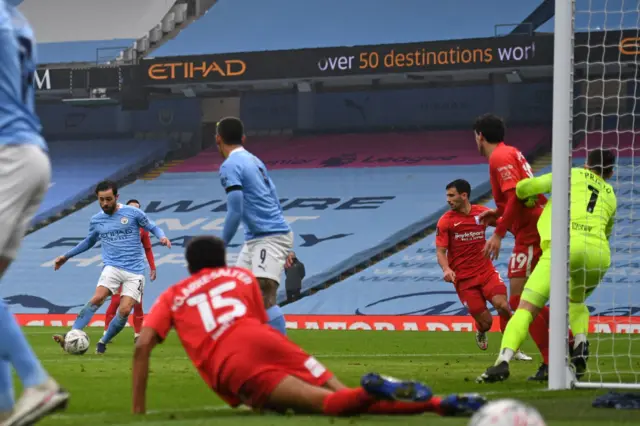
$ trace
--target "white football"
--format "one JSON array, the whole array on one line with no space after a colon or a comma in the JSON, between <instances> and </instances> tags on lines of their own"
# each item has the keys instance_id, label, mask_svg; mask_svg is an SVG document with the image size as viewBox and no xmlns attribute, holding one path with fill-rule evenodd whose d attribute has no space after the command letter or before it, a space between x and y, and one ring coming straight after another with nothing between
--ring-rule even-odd
<instances>
[{"instance_id":1,"label":"white football","mask_svg":"<svg viewBox=\"0 0 640 426\"><path fill-rule=\"evenodd\" d=\"M488 403L473 415L468 424L470 426L547 426L541 415L535 408L520 401L512 399L500 399Z\"/></svg>"},{"instance_id":2,"label":"white football","mask_svg":"<svg viewBox=\"0 0 640 426\"><path fill-rule=\"evenodd\" d=\"M64 340L64 350L68 353L74 355L83 355L88 349L90 344L90 340L88 336L85 332L81 330L74 329L66 333Z\"/></svg>"}]
</instances>

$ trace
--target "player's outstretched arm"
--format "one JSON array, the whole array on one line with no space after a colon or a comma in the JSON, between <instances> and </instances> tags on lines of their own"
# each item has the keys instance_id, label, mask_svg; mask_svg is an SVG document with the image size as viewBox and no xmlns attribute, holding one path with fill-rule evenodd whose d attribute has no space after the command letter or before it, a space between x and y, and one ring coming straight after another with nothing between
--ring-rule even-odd
<instances>
[{"instance_id":1,"label":"player's outstretched arm","mask_svg":"<svg viewBox=\"0 0 640 426\"><path fill-rule=\"evenodd\" d=\"M149 367L149 361L152 350L157 344L159 340L159 336L153 328L143 327L141 333L136 342L133 364L133 396L132 409L134 414L145 414L146 410L146 391L148 379Z\"/></svg>"},{"instance_id":2,"label":"player's outstretched arm","mask_svg":"<svg viewBox=\"0 0 640 426\"><path fill-rule=\"evenodd\" d=\"M94 246L98 240L98 233L91 224L89 234L85 239L73 248L63 255L56 258L54 264L54 270L57 270L66 263L66 261L88 250Z\"/></svg>"},{"instance_id":3,"label":"player's outstretched arm","mask_svg":"<svg viewBox=\"0 0 640 426\"><path fill-rule=\"evenodd\" d=\"M144 229L154 235L159 240L161 244L171 249L171 242L166 236L163 230L154 223L145 213L138 209L134 209L136 210L135 220L136 219L138 226Z\"/></svg>"},{"instance_id":4,"label":"player's outstretched arm","mask_svg":"<svg viewBox=\"0 0 640 426\"><path fill-rule=\"evenodd\" d=\"M151 242L148 231L144 230L142 233L141 240L150 269L150 278L153 282L156 278L156 269L154 256Z\"/></svg>"},{"instance_id":5,"label":"player's outstretched arm","mask_svg":"<svg viewBox=\"0 0 640 426\"><path fill-rule=\"evenodd\" d=\"M552 187L552 174L549 173L542 176L524 179L518 182L516 186L516 194L519 199L524 200L540 194L551 193Z\"/></svg>"},{"instance_id":6,"label":"player's outstretched arm","mask_svg":"<svg viewBox=\"0 0 640 426\"><path fill-rule=\"evenodd\" d=\"M240 224L243 212L243 205L244 199L242 190L238 189L229 191L227 197L227 214L225 220L223 231L223 240L226 246L231 242Z\"/></svg>"}]
</instances>

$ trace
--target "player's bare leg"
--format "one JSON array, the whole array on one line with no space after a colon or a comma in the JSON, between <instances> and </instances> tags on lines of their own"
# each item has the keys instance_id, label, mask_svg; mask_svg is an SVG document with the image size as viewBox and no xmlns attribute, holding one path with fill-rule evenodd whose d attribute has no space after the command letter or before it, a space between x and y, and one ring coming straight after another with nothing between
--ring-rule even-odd
<instances>
[{"instance_id":1,"label":"player's bare leg","mask_svg":"<svg viewBox=\"0 0 640 426\"><path fill-rule=\"evenodd\" d=\"M111 291L107 288L103 286L98 286L93 296L90 300L82 309L78 315L71 329L79 329L81 330L86 327L95 313L104 303L109 296L111 296ZM53 340L63 348L64 348L64 335L57 334L53 336Z\"/></svg>"},{"instance_id":2,"label":"player's bare leg","mask_svg":"<svg viewBox=\"0 0 640 426\"><path fill-rule=\"evenodd\" d=\"M96 345L96 354L104 354L106 351L107 344L126 326L127 320L134 306L137 302L137 300L127 295L121 295L120 304L116 316L109 325L107 332Z\"/></svg>"},{"instance_id":3,"label":"player's bare leg","mask_svg":"<svg viewBox=\"0 0 640 426\"><path fill-rule=\"evenodd\" d=\"M286 325L283 314L280 308L277 304L277 290L280 284L272 279L257 277L262 294L265 308L269 318L269 325L283 334L286 334Z\"/></svg>"}]
</instances>

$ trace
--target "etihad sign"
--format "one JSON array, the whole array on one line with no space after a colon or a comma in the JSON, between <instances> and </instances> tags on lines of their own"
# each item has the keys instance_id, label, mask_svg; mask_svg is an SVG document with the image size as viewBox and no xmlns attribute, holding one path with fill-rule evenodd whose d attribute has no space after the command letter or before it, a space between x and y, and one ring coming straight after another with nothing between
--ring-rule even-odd
<instances>
[{"instance_id":1,"label":"etihad sign","mask_svg":"<svg viewBox=\"0 0 640 426\"><path fill-rule=\"evenodd\" d=\"M148 75L151 80L191 80L195 81L208 79L211 74L218 77L234 77L243 75L246 71L247 67L245 61L232 59L218 62L214 61L195 61L177 62L159 63L151 65L148 69Z\"/></svg>"},{"instance_id":2,"label":"etihad sign","mask_svg":"<svg viewBox=\"0 0 640 426\"><path fill-rule=\"evenodd\" d=\"M627 55L640 55L640 37L629 37L621 40L619 46L619 50L622 54Z\"/></svg>"}]
</instances>

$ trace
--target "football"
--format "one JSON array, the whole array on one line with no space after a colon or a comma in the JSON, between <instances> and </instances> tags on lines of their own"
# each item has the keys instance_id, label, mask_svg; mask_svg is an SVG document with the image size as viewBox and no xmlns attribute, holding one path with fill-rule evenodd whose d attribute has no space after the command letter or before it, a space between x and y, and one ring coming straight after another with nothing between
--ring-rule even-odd
<instances>
[{"instance_id":1,"label":"football","mask_svg":"<svg viewBox=\"0 0 640 426\"><path fill-rule=\"evenodd\" d=\"M473 415L468 424L470 426L547 426L541 415L535 408L517 400L511 399L500 399L488 403Z\"/></svg>"},{"instance_id":2,"label":"football","mask_svg":"<svg viewBox=\"0 0 640 426\"><path fill-rule=\"evenodd\" d=\"M65 335L64 350L68 353L74 355L83 355L88 350L90 343L89 337L84 331L75 329L70 331Z\"/></svg>"}]
</instances>

